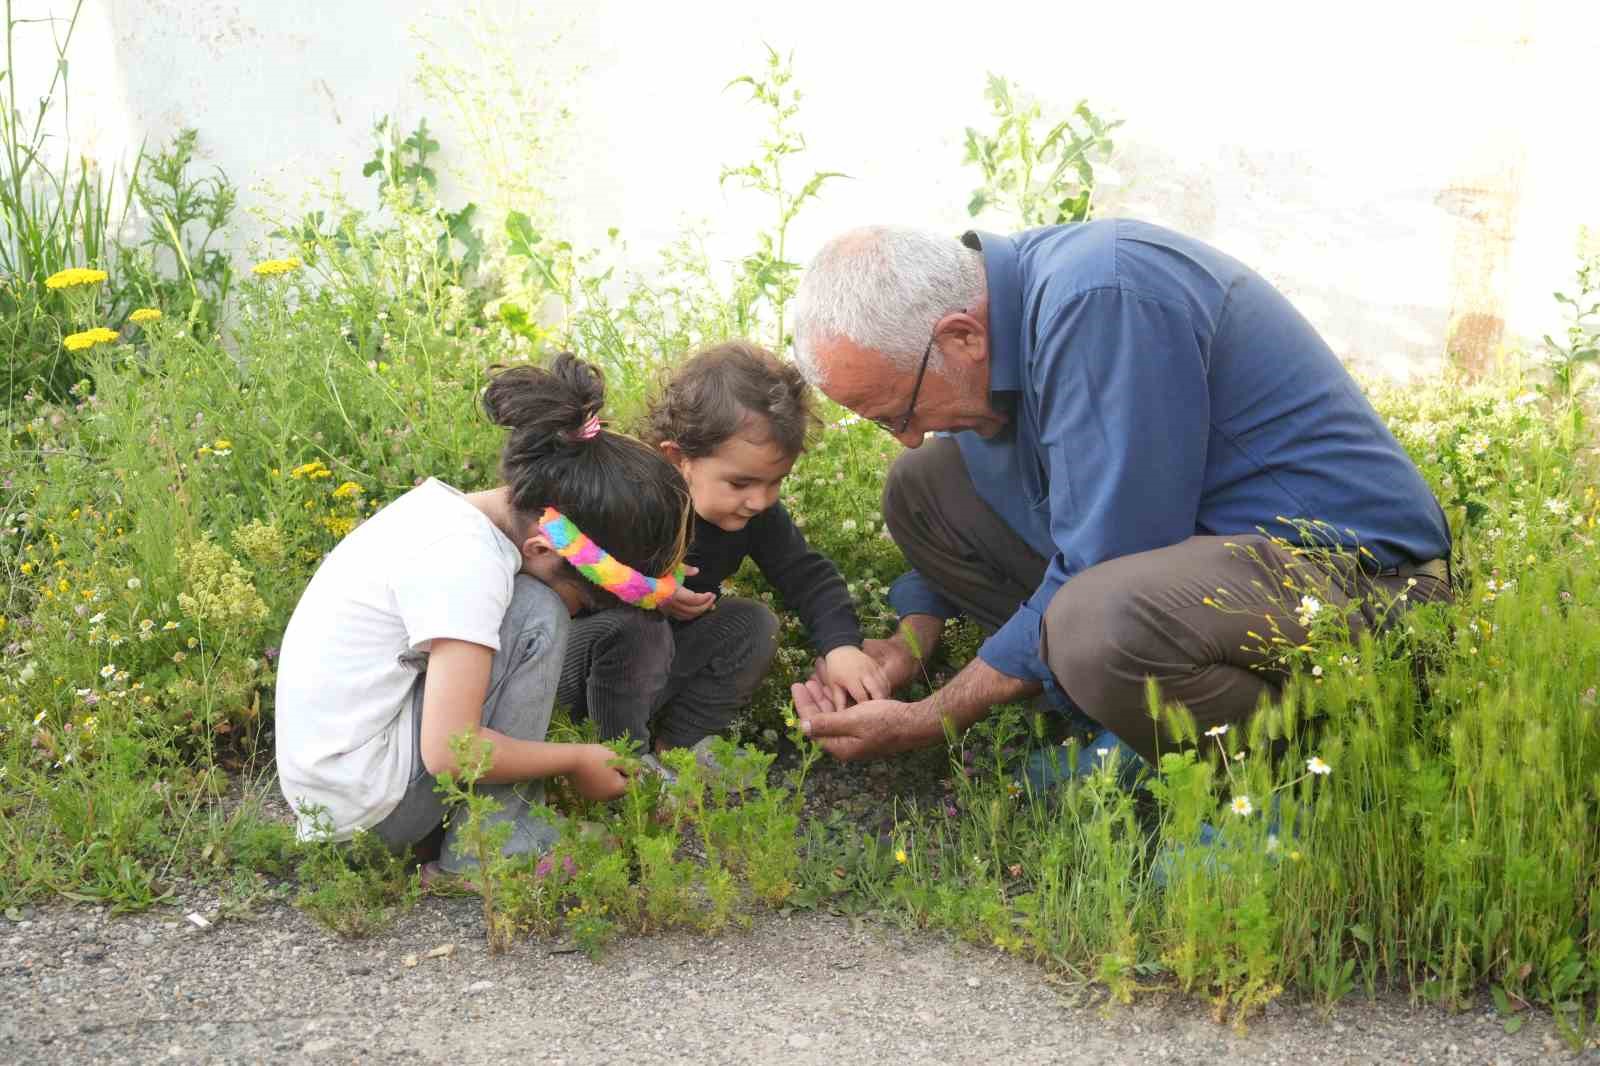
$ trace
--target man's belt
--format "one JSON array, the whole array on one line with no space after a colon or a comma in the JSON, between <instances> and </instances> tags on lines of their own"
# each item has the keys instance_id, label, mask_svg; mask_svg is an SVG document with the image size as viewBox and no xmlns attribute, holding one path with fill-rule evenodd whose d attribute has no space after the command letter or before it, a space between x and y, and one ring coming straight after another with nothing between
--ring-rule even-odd
<instances>
[{"instance_id":1,"label":"man's belt","mask_svg":"<svg viewBox=\"0 0 1600 1066\"><path fill-rule=\"evenodd\" d=\"M1378 570L1376 577L1429 577L1450 585L1450 568L1447 560L1439 558L1421 562L1411 561Z\"/></svg>"}]
</instances>

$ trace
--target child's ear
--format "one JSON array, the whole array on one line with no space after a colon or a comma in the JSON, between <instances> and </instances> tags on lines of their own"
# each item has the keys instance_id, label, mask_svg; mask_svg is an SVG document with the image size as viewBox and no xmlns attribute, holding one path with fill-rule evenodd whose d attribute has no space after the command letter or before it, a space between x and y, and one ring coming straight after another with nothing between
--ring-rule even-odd
<instances>
[{"instance_id":1,"label":"child's ear","mask_svg":"<svg viewBox=\"0 0 1600 1066\"><path fill-rule=\"evenodd\" d=\"M676 441L664 440L658 446L665 458L681 471L683 464L687 458Z\"/></svg>"},{"instance_id":2,"label":"child's ear","mask_svg":"<svg viewBox=\"0 0 1600 1066\"><path fill-rule=\"evenodd\" d=\"M547 556L560 557L553 544L545 533L536 526L530 532L519 547L525 564L534 564Z\"/></svg>"}]
</instances>

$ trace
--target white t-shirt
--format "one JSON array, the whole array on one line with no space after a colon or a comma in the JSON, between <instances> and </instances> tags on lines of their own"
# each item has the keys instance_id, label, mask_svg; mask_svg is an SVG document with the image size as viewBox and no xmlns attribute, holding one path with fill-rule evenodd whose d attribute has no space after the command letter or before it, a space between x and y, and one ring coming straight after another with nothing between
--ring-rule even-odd
<instances>
[{"instance_id":1,"label":"white t-shirt","mask_svg":"<svg viewBox=\"0 0 1600 1066\"><path fill-rule=\"evenodd\" d=\"M380 823L402 799L415 766L416 746L411 690L433 639L451 638L499 649L499 632L522 560L516 546L458 490L431 478L385 507L345 537L320 565L294 611L281 644L276 691L276 755L281 789L297 814L301 839L314 835L312 816L319 807L331 822L334 840Z\"/></svg>"}]
</instances>

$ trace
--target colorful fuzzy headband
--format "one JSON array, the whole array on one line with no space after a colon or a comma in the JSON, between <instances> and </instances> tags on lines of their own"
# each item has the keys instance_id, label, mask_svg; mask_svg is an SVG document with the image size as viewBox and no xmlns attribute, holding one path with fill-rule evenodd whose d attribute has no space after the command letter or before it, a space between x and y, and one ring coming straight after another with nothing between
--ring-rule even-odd
<instances>
[{"instance_id":1,"label":"colorful fuzzy headband","mask_svg":"<svg viewBox=\"0 0 1600 1066\"><path fill-rule=\"evenodd\" d=\"M626 602L645 609L653 609L673 595L682 580L684 570L680 565L671 573L658 578L648 577L613 557L577 528L573 522L553 507L546 507L539 521L539 528L550 540L558 554L578 569L588 580Z\"/></svg>"}]
</instances>

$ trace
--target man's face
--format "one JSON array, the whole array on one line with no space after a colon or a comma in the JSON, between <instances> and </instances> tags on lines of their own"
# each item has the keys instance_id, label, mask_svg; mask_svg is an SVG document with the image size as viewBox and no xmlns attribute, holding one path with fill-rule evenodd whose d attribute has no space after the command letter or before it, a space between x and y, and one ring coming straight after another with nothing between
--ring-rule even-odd
<instances>
[{"instance_id":1,"label":"man's face","mask_svg":"<svg viewBox=\"0 0 1600 1066\"><path fill-rule=\"evenodd\" d=\"M816 355L827 379L821 391L863 418L877 423L908 448L916 448L928 432L971 430L985 437L995 436L1009 419L990 405L988 389L987 337L979 332L962 337L936 336L928 370L917 388L917 366L898 370L882 354L842 339L821 347Z\"/></svg>"}]
</instances>

